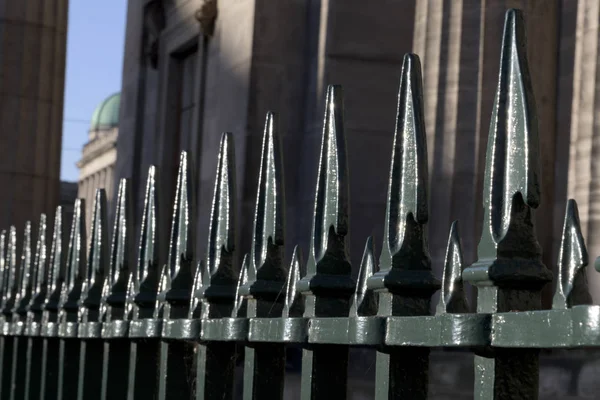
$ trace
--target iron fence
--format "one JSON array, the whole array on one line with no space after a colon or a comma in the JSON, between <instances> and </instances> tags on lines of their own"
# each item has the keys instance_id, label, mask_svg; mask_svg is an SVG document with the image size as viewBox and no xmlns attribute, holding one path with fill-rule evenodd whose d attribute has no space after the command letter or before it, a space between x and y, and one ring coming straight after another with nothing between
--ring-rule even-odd
<instances>
[{"instance_id":1,"label":"iron fence","mask_svg":"<svg viewBox=\"0 0 600 400\"><path fill-rule=\"evenodd\" d=\"M536 399L538 394L539 348L600 347L600 306L591 305L584 270L589 261L580 229L576 203L568 200L552 310L541 310L541 288L553 279L550 270L540 262L541 251L534 232L534 211L540 202L537 127L526 55L521 12L511 9L506 15L498 85L489 135L484 191L484 227L475 264L464 267L457 223L450 230L442 281L433 276L427 245L428 201L427 156L419 57L408 53L402 64L381 258L376 262L373 239L367 239L357 281L353 280L347 251L348 195L342 92L340 86L328 86L309 255L306 265L296 249L290 265L284 265L284 199L276 114L267 114L259 175L252 247L240 264L235 249L235 186L234 145L228 132L221 137L206 256L200 263L194 251L194 180L187 153L181 153L173 213L167 265L160 266L157 257L159 221L156 168L150 167L136 262L129 262L133 251L128 180L120 181L112 239L108 242L105 193L96 191L89 249L86 256L83 199L75 202L70 238L66 239L62 210L58 207L48 248L46 215L41 216L36 248L32 249L32 224L25 225L21 258L17 259L17 234L14 226L0 235L1 302L0 369L1 399L146 399L232 399L236 360L243 360L243 399L283 399L286 347L295 346L302 348L301 399L346 399L349 347L366 347L376 353L375 399L427 399L429 348L461 348L475 353L474 394L477 399ZM463 280L478 288L477 311L471 310L463 289ZM432 314L431 297L440 289L440 300Z\"/></svg>"}]
</instances>

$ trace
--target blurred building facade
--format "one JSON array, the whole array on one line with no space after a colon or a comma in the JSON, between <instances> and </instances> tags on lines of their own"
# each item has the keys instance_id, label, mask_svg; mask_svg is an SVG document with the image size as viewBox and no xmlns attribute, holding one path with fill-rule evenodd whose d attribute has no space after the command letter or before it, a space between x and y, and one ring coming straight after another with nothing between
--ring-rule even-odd
<instances>
[{"instance_id":1,"label":"blurred building facade","mask_svg":"<svg viewBox=\"0 0 600 400\"><path fill-rule=\"evenodd\" d=\"M422 58L430 185L429 243L434 268L440 273L451 221L459 220L466 262L474 262L482 221L482 188L486 143L497 80L504 12L511 7L523 9L526 18L529 62L538 112L542 167L542 204L538 210L537 226L545 264L555 270L566 196L574 196L580 204L580 216L591 257L600 255L600 235L593 234L600 226L600 160L593 151L600 146L600 134L593 134L600 105L597 80L600 5L596 0L446 0L384 0L371 7L361 0L310 0L279 2L268 0L148 0L129 3L128 8L120 122L114 184L122 177L132 178L136 223L139 227L147 169L152 164L158 166L162 213L167 217L173 200L179 151L188 150L193 157L197 197L197 258L204 256L220 134L224 131L234 132L237 167L238 255L249 251L263 126L267 110L278 111L280 135L284 151L287 258L293 245L299 244L306 255L310 236L325 87L331 83L343 85L350 184L350 254L356 269L367 235L374 235L376 245L381 248L397 93L402 55L413 51ZM594 282L596 302L600 301L600 282ZM168 232L168 222L165 217L162 232ZM165 262L166 242L161 259Z\"/></svg>"},{"instance_id":2,"label":"blurred building facade","mask_svg":"<svg viewBox=\"0 0 600 400\"><path fill-rule=\"evenodd\" d=\"M116 93L108 97L97 106L92 116L88 133L88 141L83 147L81 160L77 164L79 170L78 193L77 197L85 200L86 209L85 213L88 230L91 225L94 198L96 189L106 189L107 204L112 205L113 195L113 181L114 169L117 153L116 147L119 130L120 93Z\"/></svg>"},{"instance_id":3,"label":"blurred building facade","mask_svg":"<svg viewBox=\"0 0 600 400\"><path fill-rule=\"evenodd\" d=\"M0 225L4 228L14 225L21 230L27 220L38 221L41 213L53 215L61 197L60 167L66 51L68 0L20 0L0 2L0 185L5 188L0 205Z\"/></svg>"}]
</instances>

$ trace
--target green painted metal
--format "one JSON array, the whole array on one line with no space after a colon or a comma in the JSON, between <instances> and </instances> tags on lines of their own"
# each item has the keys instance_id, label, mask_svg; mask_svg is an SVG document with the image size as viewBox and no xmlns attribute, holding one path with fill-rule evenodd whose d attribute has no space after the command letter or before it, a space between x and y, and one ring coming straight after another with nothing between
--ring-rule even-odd
<instances>
[{"instance_id":1,"label":"green painted metal","mask_svg":"<svg viewBox=\"0 0 600 400\"><path fill-rule=\"evenodd\" d=\"M541 201L537 126L526 59L522 16L518 10L507 11L498 85L490 129L484 187L484 224L476 264L464 265L457 221L450 228L441 282L432 274L427 242L427 155L420 62L416 54L405 55L401 72L381 257L377 265L374 239L368 236L355 283L347 250L349 227L346 153L341 86L328 86L308 261L305 265L297 246L286 265L282 158L276 113L268 112L265 124L251 249L241 261L237 257L234 135L226 132L221 138L205 259L199 262L194 254L195 182L188 153L182 152L169 241L161 231L157 167L149 170L136 262L132 261L133 251L128 181L120 182L110 252L106 224L106 199L102 189L96 195L88 259L85 252L84 201L77 199L67 249L62 208L57 208L49 258L46 253L46 216L41 216L35 253L31 249L31 224L26 224L19 250L16 227L0 232L0 399L147 399L284 399L286 351L295 346L303 350L300 394L303 399L346 399L349 347L369 348L377 355L374 399L427 399L430 348L459 348L475 352L475 399L535 399L538 395L539 349L600 347L600 305L592 305L584 270L589 261L574 199L567 202L552 310L541 310L540 290L553 276L540 260L541 249L535 237L534 212ZM477 311L471 309L465 297L464 280L478 287ZM159 265L159 252L169 250L167 264ZM439 303L432 308L431 296L440 289ZM236 384L236 369L240 370L241 389Z\"/></svg>"}]
</instances>

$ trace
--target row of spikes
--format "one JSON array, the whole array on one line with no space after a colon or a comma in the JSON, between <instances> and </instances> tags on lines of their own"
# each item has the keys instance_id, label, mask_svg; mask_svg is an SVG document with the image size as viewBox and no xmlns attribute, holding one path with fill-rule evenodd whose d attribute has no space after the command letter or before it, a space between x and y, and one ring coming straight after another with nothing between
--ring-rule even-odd
<instances>
[{"instance_id":1,"label":"row of spikes","mask_svg":"<svg viewBox=\"0 0 600 400\"><path fill-rule=\"evenodd\" d=\"M306 277L298 247L294 251L290 268L283 266L284 230L284 210L282 160L275 113L268 113L265 126L251 251L238 270L234 256L235 199L234 152L231 133L224 134L221 138L206 258L196 266L192 248L194 191L188 154L181 153L167 265L159 272L157 257L157 169L151 166L148 176L136 271L128 263L130 225L129 185L127 180L120 181L111 250L107 252L106 201L103 189L96 192L88 261L83 252L84 235L83 200L76 200L68 251L64 261L62 254L62 210L57 208L50 257L46 255L46 216L41 217L35 258L31 252L31 223L26 223L21 261L17 266L15 227L0 234L2 310L5 317L21 318L29 311L61 309L67 320L75 318L81 321L120 318L181 317L184 309L188 317L239 316L245 298L252 297L284 302L283 316L299 316L303 312L297 282ZM368 238L357 281L350 299L350 315L374 315L378 304L373 290L381 290L377 277L382 272L405 268L397 260L420 246L420 261L429 262L426 238L428 217L427 184L427 157L420 62L416 55L408 54L403 59L385 222L384 247L377 272L372 238ZM510 208L514 197L520 193L528 207L536 208L539 201L537 155L538 147L529 88L529 76L526 67L520 14L512 9L507 14L499 83L490 132L486 170L486 226L482 237L498 245L508 232L512 216ZM340 86L328 86L310 249L306 275L310 277L322 272L319 267L325 258L333 254L346 260L346 236L349 230L347 177L342 92ZM568 200L558 265L559 277L553 307L560 308L591 303L583 270L589 261L580 229L576 202ZM437 313L468 312L462 281L463 262L456 222L451 226ZM520 143L519 154L507 151L510 143ZM510 126L516 116L518 128Z\"/></svg>"}]
</instances>

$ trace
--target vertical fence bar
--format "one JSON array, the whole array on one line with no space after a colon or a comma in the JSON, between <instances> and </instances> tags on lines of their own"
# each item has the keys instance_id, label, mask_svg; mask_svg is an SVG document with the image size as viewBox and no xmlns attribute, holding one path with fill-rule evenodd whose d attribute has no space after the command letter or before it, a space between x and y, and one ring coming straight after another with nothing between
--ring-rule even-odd
<instances>
[{"instance_id":1,"label":"vertical fence bar","mask_svg":"<svg viewBox=\"0 0 600 400\"><path fill-rule=\"evenodd\" d=\"M167 328L165 324L188 317L194 276L194 257L193 252L195 227L190 225L196 221L194 210L196 205L195 198L195 183L192 174L188 152L181 153L173 213L168 261L162 273L159 298L162 303L163 337ZM190 398L193 392L193 365L194 347L192 343L181 340L162 339L160 346L160 356L158 396L159 400Z\"/></svg>"},{"instance_id":2,"label":"vertical fence bar","mask_svg":"<svg viewBox=\"0 0 600 400\"><path fill-rule=\"evenodd\" d=\"M31 298L31 282L30 278L31 274L32 253L31 248L31 233L32 225L29 220L25 226L24 235L21 252L22 252L20 263L18 280L19 286L16 296L15 304L12 315L11 332L14 343L12 359L11 389L10 398L12 400L25 398L25 383L26 369L27 347L27 338L23 335L27 316L27 307Z\"/></svg>"},{"instance_id":3,"label":"vertical fence bar","mask_svg":"<svg viewBox=\"0 0 600 400\"><path fill-rule=\"evenodd\" d=\"M16 228L11 226L8 237L7 252L5 264L6 272L4 275L5 279L3 308L2 311L4 319L2 341L0 350L2 355L2 367L0 399L9 399L11 394L12 359L14 346L14 338L10 333L11 322L18 289L18 267L16 257L17 245Z\"/></svg>"},{"instance_id":4,"label":"vertical fence bar","mask_svg":"<svg viewBox=\"0 0 600 400\"><path fill-rule=\"evenodd\" d=\"M458 221L454 221L451 226L448 241L445 259L442 283L439 300L436 309L436 315L455 313L469 313L469 306L465 295L462 275L464 264L458 226Z\"/></svg>"},{"instance_id":5,"label":"vertical fence bar","mask_svg":"<svg viewBox=\"0 0 600 400\"><path fill-rule=\"evenodd\" d=\"M104 189L97 189L95 196L86 271L86 278L82 292L79 311L80 315L79 319L80 327L78 333L80 340L80 356L78 380L79 380L78 395L78 400L88 400L100 398L101 392L103 348L103 343L101 339L101 329L100 304L105 284L108 260L107 249L106 193Z\"/></svg>"},{"instance_id":6,"label":"vertical fence bar","mask_svg":"<svg viewBox=\"0 0 600 400\"><path fill-rule=\"evenodd\" d=\"M103 293L101 304L101 313L104 321L103 327L104 348L101 399L125 399L127 395L128 378L130 351L126 310L125 309L128 286L131 278L130 261L129 237L131 233L131 212L129 188L129 183L126 179L122 179L119 184L109 264L109 275L104 289L109 293Z\"/></svg>"},{"instance_id":7,"label":"vertical fence bar","mask_svg":"<svg viewBox=\"0 0 600 400\"><path fill-rule=\"evenodd\" d=\"M77 339L79 302L82 292L86 266L85 247L86 240L85 231L85 199L75 199L72 225L68 249L65 271L65 283L61 288L58 319L59 323L59 332L58 390L57 399L73 399L78 391L79 382L77 378L79 373L80 343ZM49 352L48 361L52 360Z\"/></svg>"},{"instance_id":8,"label":"vertical fence bar","mask_svg":"<svg viewBox=\"0 0 600 400\"><path fill-rule=\"evenodd\" d=\"M406 54L403 61L398 98L398 106L388 193L383 248L378 272L369 279L368 288L379 292L378 316L421 316L430 314L430 300L433 293L439 289L440 283L432 274L427 242L428 203L427 194L428 177L427 170L427 150L423 109L421 71L419 57L413 54ZM376 372L376 399L400 398L427 399L429 349L424 347L384 347L377 351Z\"/></svg>"},{"instance_id":9,"label":"vertical fence bar","mask_svg":"<svg viewBox=\"0 0 600 400\"><path fill-rule=\"evenodd\" d=\"M342 88L338 86L328 86L327 94L322 143L316 189L314 216L309 258L307 266L307 275L298 282L298 289L306 298L304 317L348 317L350 298L356 286L351 276L351 267L347 251L347 237L349 233L346 147L343 120L343 109ZM303 351L301 386L301 396L302 400L333 399L342 399L346 397L347 383L348 347L344 345L309 344Z\"/></svg>"},{"instance_id":10,"label":"vertical fence bar","mask_svg":"<svg viewBox=\"0 0 600 400\"><path fill-rule=\"evenodd\" d=\"M32 273L30 278L31 282L31 290L30 301L26 307L27 312L24 333L27 338L27 353L25 357L26 366L25 369L24 394L23 399L38 399L40 394L41 374L41 365L43 349L43 340L40 336L40 327L42 312L42 307L45 301L47 287L46 282L46 264L47 260L46 243L46 232L47 226L46 215L42 214L40 219L35 256Z\"/></svg>"},{"instance_id":11,"label":"vertical fence bar","mask_svg":"<svg viewBox=\"0 0 600 400\"><path fill-rule=\"evenodd\" d=\"M211 319L233 316L238 269L235 251L235 212L236 208L235 173L235 156L233 140L231 133L224 133L221 137L209 229L207 251L204 264L204 270L197 274L195 297L202 302L198 305L203 325ZM236 344L232 342L200 342L197 347L196 392L196 399L206 399L219 398L224 400L233 398L234 374L236 362Z\"/></svg>"},{"instance_id":12,"label":"vertical fence bar","mask_svg":"<svg viewBox=\"0 0 600 400\"><path fill-rule=\"evenodd\" d=\"M153 330L156 333L160 333L160 321L158 317L157 296L159 277L159 268L157 244L161 243L157 229L160 224L160 214L158 205L157 172L155 167L151 166L148 173L143 212L140 230L137 269L132 276L132 280L128 288L128 306L131 310L132 319L129 332L130 337L135 337L137 328L142 333L146 334ZM157 392L158 356L160 341L157 337L146 337L142 338L132 338L130 354L128 380L128 400L135 400L139 398L153 398ZM155 329L146 329L145 322L150 322Z\"/></svg>"},{"instance_id":13,"label":"vertical fence bar","mask_svg":"<svg viewBox=\"0 0 600 400\"><path fill-rule=\"evenodd\" d=\"M523 17L520 11L510 9L506 14L498 86L491 121L488 143L484 185L484 219L482 236L478 248L478 261L464 270L463 277L478 288L478 313L489 313L536 310L541 308L541 288L552 279L552 273L541 263L541 250L535 234L534 213L540 202L539 175L539 148L536 116L529 73L527 64ZM475 387L475 398L490 400L523 398L538 399L539 350L494 348L475 357L476 380Z\"/></svg>"},{"instance_id":14,"label":"vertical fence bar","mask_svg":"<svg viewBox=\"0 0 600 400\"><path fill-rule=\"evenodd\" d=\"M278 135L276 114L269 112L266 119L263 141L254 224L253 238L248 273L248 283L240 289L242 294L247 297L247 318L270 318L281 317L285 298L284 288L287 272L284 263L284 213L285 207L283 189L283 177L281 153ZM244 362L244 400L261 399L282 399L284 386L285 362L285 345L277 343L246 344Z\"/></svg>"},{"instance_id":15,"label":"vertical fence bar","mask_svg":"<svg viewBox=\"0 0 600 400\"><path fill-rule=\"evenodd\" d=\"M58 315L61 292L65 283L65 262L63 248L64 239L63 220L63 211L61 206L56 208L50 258L47 273L42 276L43 281L41 285L42 293L48 293L45 297L39 296L42 310L40 333L42 337L41 364L39 391L36 396L41 400L53 400L57 398L58 392L59 349L58 328ZM32 393L30 397L34 398L36 394ZM32 372L32 380L35 378Z\"/></svg>"}]
</instances>

